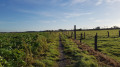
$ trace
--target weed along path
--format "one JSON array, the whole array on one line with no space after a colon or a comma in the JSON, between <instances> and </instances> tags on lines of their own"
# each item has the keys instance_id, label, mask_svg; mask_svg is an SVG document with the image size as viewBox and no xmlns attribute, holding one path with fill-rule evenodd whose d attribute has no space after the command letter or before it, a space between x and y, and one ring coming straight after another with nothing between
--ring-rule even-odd
<instances>
[{"instance_id":1,"label":"weed along path","mask_svg":"<svg viewBox=\"0 0 120 67\"><path fill-rule=\"evenodd\" d=\"M92 48L89 46L84 44L80 44L79 40L77 40L71 39L78 45L80 46L78 48L84 51L88 51L90 55L91 55L95 56L98 61L99 64L102 65L107 65L109 67L120 67L120 63L116 61L113 59L112 59L109 57L98 51L96 51Z\"/></svg>"},{"instance_id":2,"label":"weed along path","mask_svg":"<svg viewBox=\"0 0 120 67\"><path fill-rule=\"evenodd\" d=\"M59 49L60 55L60 59L58 63L59 67L65 67L66 65L64 54L64 48L61 41L61 36L59 36Z\"/></svg>"}]
</instances>

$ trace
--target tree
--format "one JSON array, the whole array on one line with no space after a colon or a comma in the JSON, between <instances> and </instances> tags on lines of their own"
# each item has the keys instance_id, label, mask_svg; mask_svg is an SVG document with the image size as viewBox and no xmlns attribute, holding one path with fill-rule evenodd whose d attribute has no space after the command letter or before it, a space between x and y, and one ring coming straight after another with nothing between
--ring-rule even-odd
<instances>
[{"instance_id":1,"label":"tree","mask_svg":"<svg viewBox=\"0 0 120 67\"><path fill-rule=\"evenodd\" d=\"M99 26L94 29L98 30L100 29L100 28Z\"/></svg>"},{"instance_id":2,"label":"tree","mask_svg":"<svg viewBox=\"0 0 120 67\"><path fill-rule=\"evenodd\" d=\"M81 28L77 30L81 31L83 29Z\"/></svg>"},{"instance_id":3,"label":"tree","mask_svg":"<svg viewBox=\"0 0 120 67\"><path fill-rule=\"evenodd\" d=\"M59 31L63 31L63 29L58 29Z\"/></svg>"},{"instance_id":4,"label":"tree","mask_svg":"<svg viewBox=\"0 0 120 67\"><path fill-rule=\"evenodd\" d=\"M120 27L116 26L113 26L114 29L118 29Z\"/></svg>"}]
</instances>

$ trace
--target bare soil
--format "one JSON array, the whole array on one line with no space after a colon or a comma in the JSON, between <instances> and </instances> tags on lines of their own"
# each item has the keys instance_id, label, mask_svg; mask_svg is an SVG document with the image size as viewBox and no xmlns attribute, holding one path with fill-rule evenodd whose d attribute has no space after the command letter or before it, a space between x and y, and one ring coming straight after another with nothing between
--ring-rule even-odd
<instances>
[{"instance_id":1,"label":"bare soil","mask_svg":"<svg viewBox=\"0 0 120 67\"><path fill-rule=\"evenodd\" d=\"M65 59L64 56L64 50L63 52L64 48L62 44L61 39L59 41L59 47L60 57L59 55L60 60L58 62L59 67L65 67L66 65Z\"/></svg>"}]
</instances>

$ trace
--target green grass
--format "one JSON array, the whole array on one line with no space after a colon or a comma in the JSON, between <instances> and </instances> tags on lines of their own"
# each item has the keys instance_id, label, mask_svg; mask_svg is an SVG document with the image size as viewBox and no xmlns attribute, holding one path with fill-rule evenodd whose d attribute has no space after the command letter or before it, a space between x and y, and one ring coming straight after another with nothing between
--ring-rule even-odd
<instances>
[{"instance_id":1,"label":"green grass","mask_svg":"<svg viewBox=\"0 0 120 67\"><path fill-rule=\"evenodd\" d=\"M87 51L83 51L78 48L78 45L71 40L67 38L67 37L63 35L62 38L62 43L64 46L64 50L65 56L67 59L68 57L71 62L72 63L66 66L68 67L98 67L98 64L96 59L93 55L89 55Z\"/></svg>"},{"instance_id":2,"label":"green grass","mask_svg":"<svg viewBox=\"0 0 120 67\"><path fill-rule=\"evenodd\" d=\"M79 40L81 36L80 35L81 33L85 34L83 33L85 32L86 36L85 35L85 39L82 40L82 42L92 47L93 49L94 47L94 37L97 32L98 36L98 50L107 55L116 60L120 62L120 43L119 30L118 29L116 30L96 30L88 31L77 31L77 40ZM108 37L108 35L107 31L109 31L110 37Z\"/></svg>"},{"instance_id":3,"label":"green grass","mask_svg":"<svg viewBox=\"0 0 120 67\"><path fill-rule=\"evenodd\" d=\"M44 67L56 67L58 66L56 60L60 59L59 58L59 49L58 51L59 43L58 32L52 32L50 35L50 32L35 32L33 33L0 33L0 67L22 67L20 66L27 67L33 67L37 66ZM86 34L86 35L85 39L82 40L83 43L87 44L93 48L94 48L94 37L97 31L98 35L98 50L116 60L120 62L120 37L118 37L118 31L120 30L95 30L93 31L77 31L77 37L78 41L80 38L80 34L85 32ZM62 39L64 46L65 57L71 59L72 64L67 66L69 67L74 66L78 67L82 66L83 67L96 67L98 66L97 61L94 56L88 54L88 52L78 49L76 44L71 40L66 37L67 36L62 35ZM107 31L111 32L110 33L110 37L108 39L107 35ZM69 36L71 35L69 31L68 37Z\"/></svg>"}]
</instances>

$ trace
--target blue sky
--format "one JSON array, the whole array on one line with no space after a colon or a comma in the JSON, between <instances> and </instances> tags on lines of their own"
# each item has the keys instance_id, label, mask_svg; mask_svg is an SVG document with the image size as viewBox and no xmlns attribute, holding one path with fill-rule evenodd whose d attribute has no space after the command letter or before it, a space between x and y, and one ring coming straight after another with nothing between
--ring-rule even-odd
<instances>
[{"instance_id":1,"label":"blue sky","mask_svg":"<svg viewBox=\"0 0 120 67\"><path fill-rule=\"evenodd\" d=\"M30 31L50 30L61 29L72 29L74 25L77 25L77 28L82 28L84 29L98 27L96 26L105 27L110 27L116 25L116 26L120 26L120 0L0 0L0 32L9 32Z\"/></svg>"}]
</instances>

